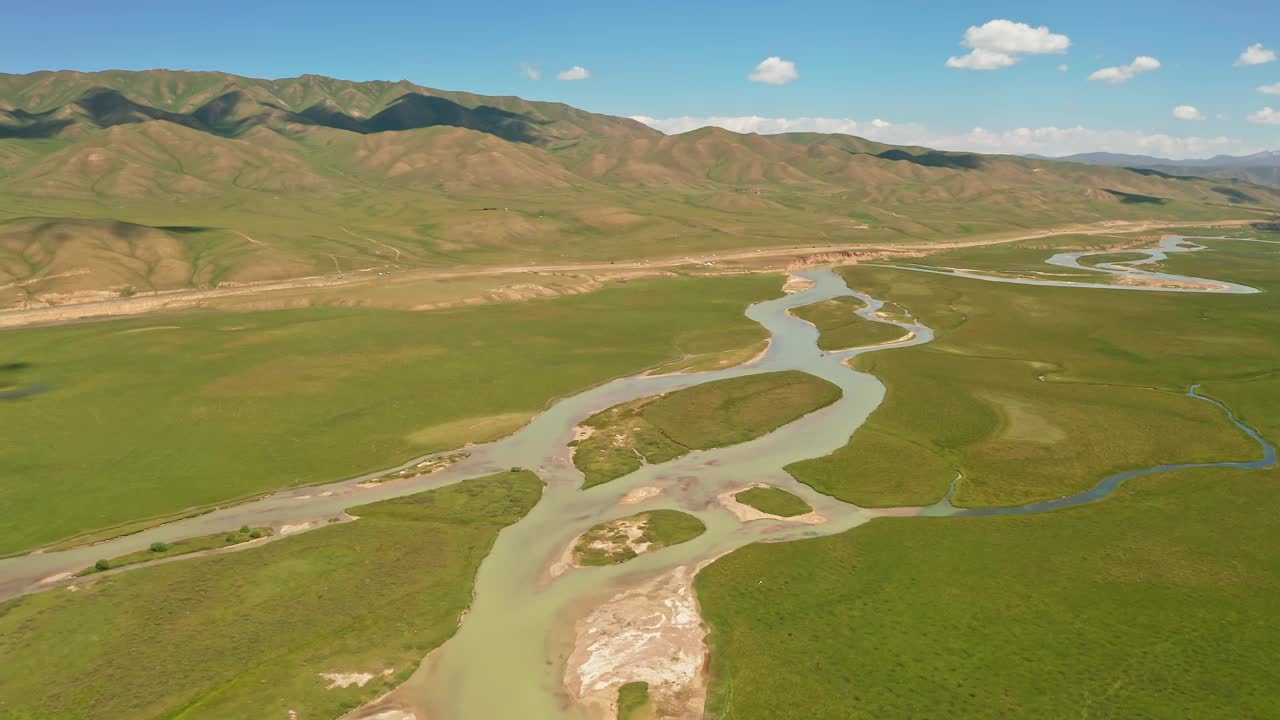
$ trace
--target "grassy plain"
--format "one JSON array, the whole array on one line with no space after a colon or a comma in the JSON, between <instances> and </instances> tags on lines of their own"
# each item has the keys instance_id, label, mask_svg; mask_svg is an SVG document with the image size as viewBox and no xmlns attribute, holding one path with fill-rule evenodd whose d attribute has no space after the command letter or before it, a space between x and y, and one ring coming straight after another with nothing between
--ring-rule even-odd
<instances>
[{"instance_id":1,"label":"grassy plain","mask_svg":"<svg viewBox=\"0 0 1280 720\"><path fill-rule=\"evenodd\" d=\"M707 354L691 356L663 366L655 370L652 374L667 374L676 372L693 373L716 370L739 366L755 358L768 349L768 340L743 348Z\"/></svg>"},{"instance_id":2,"label":"grassy plain","mask_svg":"<svg viewBox=\"0 0 1280 720\"><path fill-rule=\"evenodd\" d=\"M1101 264L1130 262L1144 259L1149 256L1143 253L1123 252L1113 252L1087 256L1080 258L1079 264L1087 266L1093 266Z\"/></svg>"},{"instance_id":3,"label":"grassy plain","mask_svg":"<svg viewBox=\"0 0 1280 720\"><path fill-rule=\"evenodd\" d=\"M710 631L711 683L708 718L746 720L836 720L897 717L944 718L1255 718L1280 716L1274 648L1280 639L1268 602L1280 588L1280 520L1272 510L1280 500L1279 472L1209 469L1140 479L1102 503L1036 516L980 518L884 518L838 536L788 543L749 545L701 571L695 586Z\"/></svg>"},{"instance_id":4,"label":"grassy plain","mask_svg":"<svg viewBox=\"0 0 1280 720\"><path fill-rule=\"evenodd\" d=\"M793 309L792 314L815 325L820 333L818 345L821 349L831 351L882 343L902 337L905 333L896 326L872 321L856 315L855 311L865 307L865 303L855 297L845 296Z\"/></svg>"},{"instance_id":5,"label":"grassy plain","mask_svg":"<svg viewBox=\"0 0 1280 720\"><path fill-rule=\"evenodd\" d=\"M652 707L648 690L648 683L642 682L633 682L622 685L619 689L618 710L617 720L650 720L653 716Z\"/></svg>"},{"instance_id":6,"label":"grassy plain","mask_svg":"<svg viewBox=\"0 0 1280 720\"><path fill-rule=\"evenodd\" d=\"M180 717L187 720L263 717L333 718L385 692L411 674L422 658L456 632L459 615L470 603L475 572L502 528L523 516L541 497L541 481L525 470L471 480L445 488L352 509L359 521L322 528L245 551L191 559L81 582L75 592L59 589L0 603L0 701L6 719L121 720ZM366 685L330 689L322 673L368 673Z\"/></svg>"},{"instance_id":7,"label":"grassy plain","mask_svg":"<svg viewBox=\"0 0 1280 720\"><path fill-rule=\"evenodd\" d=\"M639 469L645 463L655 464L683 456L692 450L703 450L735 444L759 437L808 413L835 402L841 395L839 388L829 382L797 370L744 376L706 383L660 396L645 398L616 406L587 419L583 424L593 430L593 434L577 444L574 455L574 463L585 475L584 488L607 482Z\"/></svg>"},{"instance_id":8,"label":"grassy plain","mask_svg":"<svg viewBox=\"0 0 1280 720\"><path fill-rule=\"evenodd\" d=\"M582 534L574 550L575 560L579 565L596 566L621 563L631 559L644 552L651 552L694 539L705 532L706 525L696 517L680 511L668 509L660 509L640 513L595 525Z\"/></svg>"},{"instance_id":9,"label":"grassy plain","mask_svg":"<svg viewBox=\"0 0 1280 720\"><path fill-rule=\"evenodd\" d=\"M782 517L792 517L812 512L812 507L801 498L791 493L776 487L754 487L738 493L734 497L737 502L745 504L765 513Z\"/></svg>"},{"instance_id":10,"label":"grassy plain","mask_svg":"<svg viewBox=\"0 0 1280 720\"><path fill-rule=\"evenodd\" d=\"M758 343L766 333L743 315L744 306L778 292L777 277L747 276L727 278L675 278L637 281L582 295L512 304L420 312L327 308L249 313L195 312L133 320L8 331L0 335L0 363L22 363L21 383L47 385L47 393L0 402L0 424L21 430L25 441L0 444L0 514L9 519L0 528L0 554L16 552L81 533L300 484L335 480L399 463L411 457L509 434L556 397L689 354L701 354Z\"/></svg>"},{"instance_id":11,"label":"grassy plain","mask_svg":"<svg viewBox=\"0 0 1280 720\"><path fill-rule=\"evenodd\" d=\"M1194 295L1154 292L1015 286L859 265L841 270L852 286L902 304L938 332L937 341L921 347L862 355L855 364L886 382L887 398L844 448L829 456L792 465L791 474L821 491L866 506L926 504L940 499L957 472L963 474L953 501L960 506L1011 505L1064 496L1085 489L1109 474L1166 463L1256 458L1258 449L1212 405L1183 396L1191 384L1204 383L1207 392L1220 394L1224 384L1276 371L1280 348L1280 316L1273 291L1252 295ZM1276 290L1274 255L1263 257L1273 246L1235 247L1178 258L1180 268ZM1241 413L1257 407L1257 400L1242 398Z\"/></svg>"},{"instance_id":12,"label":"grassy plain","mask_svg":"<svg viewBox=\"0 0 1280 720\"><path fill-rule=\"evenodd\" d=\"M250 528L246 526L237 531L226 532L185 539L165 544L157 544L150 549L102 560L95 565L80 572L77 576L83 576L109 569L114 569L182 555L234 546L271 535L272 531L270 527Z\"/></svg>"}]
</instances>

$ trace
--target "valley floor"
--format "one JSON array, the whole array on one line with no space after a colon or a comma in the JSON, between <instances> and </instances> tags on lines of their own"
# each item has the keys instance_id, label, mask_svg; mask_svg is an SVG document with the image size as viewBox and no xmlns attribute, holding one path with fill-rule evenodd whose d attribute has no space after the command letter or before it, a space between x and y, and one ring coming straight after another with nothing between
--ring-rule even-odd
<instances>
[{"instance_id":1,"label":"valley floor","mask_svg":"<svg viewBox=\"0 0 1280 720\"><path fill-rule=\"evenodd\" d=\"M1242 296L1011 285L884 266L919 248L893 245L798 294L780 298L778 269L846 259L844 247L754 251L661 261L478 271L435 277L441 306L484 295L483 306L403 312L395 275L321 287L228 288L226 295L166 299L211 307L126 320L6 330L0 390L42 388L0 404L41 441L0 450L21 481L0 483L0 512L19 521L0 534L0 552L17 552L123 523L348 475L524 430L422 479L380 482L357 508L344 484L290 491L258 505L277 529L305 502L323 502L341 522L283 534L245 549L57 581L0 604L0 703L21 718L274 717L290 720L403 711L421 719L519 707L528 718L632 716L732 718L965 717L1264 717L1280 713L1265 601L1280 586L1279 527L1270 518L1277 470L1195 469L1134 479L1107 499L1056 512L1002 517L954 516L956 509L1018 506L1083 493L1108 475L1166 464L1256 459L1260 445L1187 389L1197 385L1272 443L1280 438L1280 284L1274 278L1279 245L1203 239L1209 251L1168 257L1159 271L1227 280L1263 290ZM690 451L583 490L568 447L574 427L603 409L668 392L652 431ZM915 261L1022 274L1061 247L1139 247L1153 224L1114 224L1047 234L967 240ZM679 509L691 518L628 540L655 546L553 576L547 570L591 525ZM726 391L704 401L708 380L741 376L768 392L772 370L799 370L814 401L759 405ZM764 341L760 321L774 338L756 364L706 373L625 377L685 357L717 357ZM582 274L573 297L532 299L492 293L491 276ZM88 565L100 554L234 516L216 513L70 553ZM373 308L248 309L237 298L269 306L298 290L291 302L373 304ZM697 677L662 672L664 652L701 647L687 659ZM0 562L51 563L71 555L53 552ZM103 302L128 315L150 298ZM752 500L756 515L733 511L724 497ZM633 657L618 637L646 637ZM689 260L717 263L690 273Z\"/></svg>"}]
</instances>

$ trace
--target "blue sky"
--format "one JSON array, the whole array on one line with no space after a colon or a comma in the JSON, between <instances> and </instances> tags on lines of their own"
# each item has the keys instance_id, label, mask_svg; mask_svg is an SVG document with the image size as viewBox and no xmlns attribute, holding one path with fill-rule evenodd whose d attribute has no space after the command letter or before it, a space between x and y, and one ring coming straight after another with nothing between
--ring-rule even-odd
<instances>
[{"instance_id":1,"label":"blue sky","mask_svg":"<svg viewBox=\"0 0 1280 720\"><path fill-rule=\"evenodd\" d=\"M283 2L230 0L203 5L145 0L111 3L65 0L54 10L29 2L5 9L0 32L0 71L21 73L42 69L171 68L214 69L266 78L314 73L359 80L405 78L428 86L566 102L589 110L646 118L669 132L712 121L738 130L832 129L897 141L992 150L1062 152L1102 149L1178 156L1280 149L1280 115L1280 90L1268 95L1257 88L1280 84L1280 61L1236 65L1245 49L1260 43L1254 61L1280 50L1280 1L1250 0L1225 4L1179 0L1052 3L864 2L693 1L516 3L506 2ZM1160 66L1117 83L1089 77L1103 68L1126 67L1138 57L1155 58ZM773 83L748 80L759 63L772 57L774 70ZM586 70L585 80L557 80L557 74L576 66ZM1004 66L984 70L945 66L953 56L959 65ZM962 45L969 27L984 27L967 46ZM538 81L522 71L522 63L540 72ZM963 59L977 48L978 60Z\"/></svg>"}]
</instances>

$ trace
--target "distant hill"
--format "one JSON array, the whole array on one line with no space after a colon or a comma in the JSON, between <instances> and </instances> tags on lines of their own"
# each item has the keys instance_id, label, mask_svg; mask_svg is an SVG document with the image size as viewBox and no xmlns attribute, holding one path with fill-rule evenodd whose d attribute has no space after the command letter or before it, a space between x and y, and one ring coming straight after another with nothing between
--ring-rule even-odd
<instances>
[{"instance_id":1,"label":"distant hill","mask_svg":"<svg viewBox=\"0 0 1280 720\"><path fill-rule=\"evenodd\" d=\"M1168 173L1205 177L1242 180L1280 189L1280 151L1272 150L1244 156L1220 155L1205 159L1173 160L1149 156L1108 153L1085 153L1053 158L1037 155L1028 155L1029 158L1122 167L1133 167L1158 170Z\"/></svg>"},{"instance_id":2,"label":"distant hill","mask_svg":"<svg viewBox=\"0 0 1280 720\"><path fill-rule=\"evenodd\" d=\"M179 288L414 267L668 256L726 248L874 242L926 242L1005 230L1119 219L1212 219L1255 216L1237 206L1280 208L1280 192L1247 182L1184 177L1191 173L891 146L851 136L804 133L762 136L709 127L670 137L633 120L583 111L563 104L433 89L405 81L352 82L311 75L273 81L220 73L157 70L0 74L0 309Z\"/></svg>"}]
</instances>

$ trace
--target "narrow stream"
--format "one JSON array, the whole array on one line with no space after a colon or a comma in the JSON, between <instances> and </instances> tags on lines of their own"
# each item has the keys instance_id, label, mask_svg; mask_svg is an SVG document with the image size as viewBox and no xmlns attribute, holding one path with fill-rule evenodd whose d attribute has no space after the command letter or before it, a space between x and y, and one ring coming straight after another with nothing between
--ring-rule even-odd
<instances>
[{"instance_id":1,"label":"narrow stream","mask_svg":"<svg viewBox=\"0 0 1280 720\"><path fill-rule=\"evenodd\" d=\"M750 366L690 375L634 376L613 381L558 402L510 437L468 448L471 456L432 475L362 487L360 483L383 472L328 485L290 490L89 547L0 560L0 598L68 583L57 575L85 567L97 559L144 549L149 545L249 525L321 524L355 505L410 494L518 466L533 469L547 483L543 498L525 518L504 530L478 572L474 601L458 633L429 657L416 674L382 704L416 713L417 720L458 720L518 717L529 720L564 720L588 716L565 695L564 667L572 646L574 621L616 594L677 568L705 562L750 542L789 540L843 532L881 514L903 514L917 509L873 511L842 503L793 480L782 468L791 462L825 455L845 445L883 398L885 387L874 377L851 369L845 362L859 353L928 343L934 334L920 323L889 321L874 314L884 303L848 288L836 272L824 268L800 274L815 284L807 290L751 306L746 314L768 330L773 340L764 357ZM829 380L843 390L842 399L752 442L687 455L584 491L569 450L575 427L594 413L626 401L720 379L781 370L799 370ZM554 579L548 570L579 533L600 522L655 508L674 508L696 515L707 525L707 532L695 540L613 566L574 569ZM906 335L902 342L838 352L819 351L816 327L789 314L790 308L850 294L868 303L858 315L901 327ZM743 523L719 503L720 495L757 482L777 486L803 497L827 521L816 526L766 519ZM940 504L926 513L975 515L1041 512L1103 498L1128 478L1198 465L1161 466L1110 477L1091 490L1069 498L1015 508L964 510ZM1261 445L1261 461L1212 463L1232 467L1265 467L1276 464L1276 450L1222 407L1227 416ZM659 488L660 494L637 504L619 505L626 493L640 487ZM1203 292L1258 292L1245 286L1164 275L1171 280L1211 283L1219 288ZM1028 283L1107 288L1116 286L1045 281ZM1019 280L983 276L975 278L1019 284ZM1179 291L1168 288L1131 286L1124 289ZM1165 252L1189 251L1175 242ZM1191 389L1191 396L1218 404Z\"/></svg>"},{"instance_id":2,"label":"narrow stream","mask_svg":"<svg viewBox=\"0 0 1280 720\"><path fill-rule=\"evenodd\" d=\"M1141 249L1127 249L1118 252L1143 254L1147 257L1137 260L1088 266L1079 263L1082 258L1116 253L1115 249L1057 253L1044 262L1052 266L1095 274L1101 282L1090 282L1009 276L964 269L915 265L885 265L899 269L935 274L952 275L971 279L1009 284L1167 292L1224 294L1252 294L1260 292L1256 287L1231 282L1148 271L1140 266L1164 261L1169 254L1201 251L1209 249L1189 241L1194 239L1213 240L1243 240L1238 238L1166 236L1155 248ZM1117 278L1117 283L1106 283L1105 274ZM1133 280L1136 284L1120 284Z\"/></svg>"}]
</instances>

